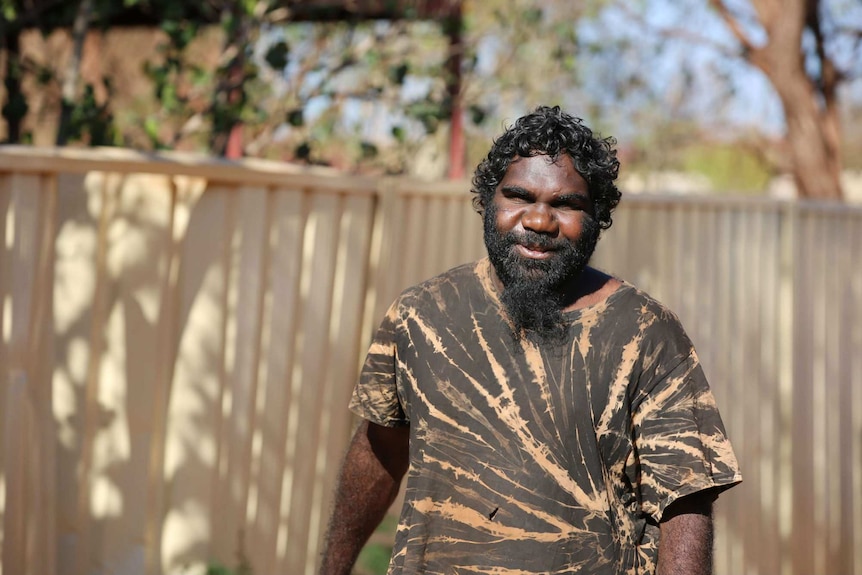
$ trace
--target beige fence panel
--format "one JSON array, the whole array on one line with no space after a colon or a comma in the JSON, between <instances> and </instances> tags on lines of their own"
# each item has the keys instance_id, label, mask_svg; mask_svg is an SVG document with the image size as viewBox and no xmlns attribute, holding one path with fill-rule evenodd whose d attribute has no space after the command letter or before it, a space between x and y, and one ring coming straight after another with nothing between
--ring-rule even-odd
<instances>
[{"instance_id":1,"label":"beige fence panel","mask_svg":"<svg viewBox=\"0 0 862 575\"><path fill-rule=\"evenodd\" d=\"M52 393L50 374L52 360L51 337L52 283L54 214L57 197L56 182L36 175L5 174L0 177L0 211L2 248L0 264L0 349L0 380L4 386L0 398L0 413L4 419L1 429L0 486L4 494L0 509L3 525L2 532L3 573L36 574L53 571L55 556L42 551L54 543L54 421L51 415Z\"/></svg>"},{"instance_id":2,"label":"beige fence panel","mask_svg":"<svg viewBox=\"0 0 862 575\"><path fill-rule=\"evenodd\" d=\"M677 311L695 343L711 381L744 471L745 483L722 497L717 507L716 574L862 574L859 543L862 532L862 405L860 355L862 340L862 270L857 253L862 246L862 210L847 207L768 202L629 198L617 213L614 226L601 243L598 264L638 284Z\"/></svg>"},{"instance_id":3,"label":"beige fence panel","mask_svg":"<svg viewBox=\"0 0 862 575\"><path fill-rule=\"evenodd\" d=\"M0 375L3 379L0 474L3 573L199 573L213 561L235 567L241 557L257 573L314 573L338 467L354 422L345 407L369 338L387 307L403 288L455 265L482 257L481 217L472 211L467 183L424 183L393 178L374 180L254 161L231 164L176 154L153 156L113 150L44 150L0 148ZM627 197L600 243L596 263L647 290L677 312L697 346L743 466L746 482L721 498L717 509L716 574L862 575L862 265L862 210L780 202Z\"/></svg>"},{"instance_id":4,"label":"beige fence panel","mask_svg":"<svg viewBox=\"0 0 862 575\"><path fill-rule=\"evenodd\" d=\"M0 281L4 305L3 378L17 377L3 395L4 426L4 568L10 573L200 573L207 561L236 566L240 552L257 573L312 571L335 473L352 425L344 408L366 336L362 332L369 255L376 205L376 182L250 161L236 167L179 155L153 157L125 152L44 151L12 148L1 152L3 253ZM57 400L37 394L25 368L44 378ZM31 253L39 240L57 248L56 258ZM47 313L47 334L32 317ZM35 361L54 349L56 360ZM41 223L56 217L56 230ZM55 474L41 459L58 466ZM56 207L52 188L60 189Z\"/></svg>"},{"instance_id":5,"label":"beige fence panel","mask_svg":"<svg viewBox=\"0 0 862 575\"><path fill-rule=\"evenodd\" d=\"M372 276L368 291L372 304L368 317L373 322L366 326L366 333L372 331L387 309L403 289L457 265L481 258L484 254L481 217L473 211L465 182L423 183L392 180L384 183L377 217L376 234L370 266Z\"/></svg>"}]
</instances>

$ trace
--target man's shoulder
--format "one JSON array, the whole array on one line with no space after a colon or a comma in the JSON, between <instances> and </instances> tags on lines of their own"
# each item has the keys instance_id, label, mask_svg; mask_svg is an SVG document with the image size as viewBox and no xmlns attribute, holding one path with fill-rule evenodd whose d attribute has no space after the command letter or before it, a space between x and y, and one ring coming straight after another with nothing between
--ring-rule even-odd
<instances>
[{"instance_id":1,"label":"man's shoulder","mask_svg":"<svg viewBox=\"0 0 862 575\"><path fill-rule=\"evenodd\" d=\"M643 326L654 325L655 327L671 325L675 328L681 328L681 323L675 312L666 304L643 289L624 279L617 278L619 285L614 292L608 299L612 305L608 306L609 310L629 315Z\"/></svg>"},{"instance_id":2,"label":"man's shoulder","mask_svg":"<svg viewBox=\"0 0 862 575\"><path fill-rule=\"evenodd\" d=\"M407 288L402 292L399 298L402 301L406 301L431 297L435 298L445 293L458 293L470 289L482 289L485 282L483 269L486 267L487 259L462 264Z\"/></svg>"},{"instance_id":3,"label":"man's shoulder","mask_svg":"<svg viewBox=\"0 0 862 575\"><path fill-rule=\"evenodd\" d=\"M421 287L431 289L439 285L452 282L475 281L479 281L484 265L488 262L487 257L483 259L471 262L461 264L451 268L446 271L421 282L413 287Z\"/></svg>"},{"instance_id":4,"label":"man's shoulder","mask_svg":"<svg viewBox=\"0 0 862 575\"><path fill-rule=\"evenodd\" d=\"M447 325L454 325L469 318L473 307L482 305L489 300L483 260L457 266L403 290L391 305L387 314L391 321L399 323L412 318L421 318L428 325L436 325L441 322Z\"/></svg>"},{"instance_id":5,"label":"man's shoulder","mask_svg":"<svg viewBox=\"0 0 862 575\"><path fill-rule=\"evenodd\" d=\"M684 359L694 351L694 345L682 322L675 312L658 298L624 280L618 292L620 295L611 307L615 309L609 319L615 326L615 333L622 334L626 333L627 326L632 337L630 341L638 340L640 348L651 355L655 352L657 357Z\"/></svg>"}]
</instances>

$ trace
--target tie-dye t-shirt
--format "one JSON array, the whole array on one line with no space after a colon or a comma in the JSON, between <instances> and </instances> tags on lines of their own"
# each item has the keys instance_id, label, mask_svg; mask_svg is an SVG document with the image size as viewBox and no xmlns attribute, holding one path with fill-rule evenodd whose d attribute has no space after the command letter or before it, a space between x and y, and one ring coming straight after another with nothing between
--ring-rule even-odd
<instances>
[{"instance_id":1,"label":"tie-dye t-shirt","mask_svg":"<svg viewBox=\"0 0 862 575\"><path fill-rule=\"evenodd\" d=\"M390 308L373 341L351 402L351 409L364 418L384 426L410 426L409 467L404 501L389 574L653 574L657 557L659 521L665 508L679 497L706 489L725 489L741 480L736 460L694 349L675 316L652 298L625 282L601 304L566 313L569 326L567 342L551 350L514 338L494 284L488 259L456 268L404 292Z\"/></svg>"}]
</instances>

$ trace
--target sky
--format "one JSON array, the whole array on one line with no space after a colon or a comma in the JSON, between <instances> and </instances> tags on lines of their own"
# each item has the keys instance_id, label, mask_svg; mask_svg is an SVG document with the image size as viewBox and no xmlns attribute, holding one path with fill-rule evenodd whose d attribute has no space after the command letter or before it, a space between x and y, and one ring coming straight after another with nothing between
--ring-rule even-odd
<instances>
[{"instance_id":1,"label":"sky","mask_svg":"<svg viewBox=\"0 0 862 575\"><path fill-rule=\"evenodd\" d=\"M611 66L603 57L586 61L587 70L585 77L607 73L622 75L638 73L643 77L646 85L666 102L679 107L677 112L700 118L707 123L717 120L722 123L728 120L737 127L755 126L769 134L779 134L783 128L781 105L770 84L762 73L740 60L729 58L708 43L733 48L734 41L724 24L713 14L703 8L703 2L658 0L651 0L641 22L633 16L634 8L628 10L611 7L602 11L596 20L582 22L579 28L585 40L608 43L609 39L626 42L630 47ZM636 96L611 103L612 107L620 106L621 129L625 130L624 119L646 103ZM690 38L663 35L660 30L681 30L680 34L691 34ZM602 82L593 87L601 91ZM695 35L706 40L698 41Z\"/></svg>"}]
</instances>

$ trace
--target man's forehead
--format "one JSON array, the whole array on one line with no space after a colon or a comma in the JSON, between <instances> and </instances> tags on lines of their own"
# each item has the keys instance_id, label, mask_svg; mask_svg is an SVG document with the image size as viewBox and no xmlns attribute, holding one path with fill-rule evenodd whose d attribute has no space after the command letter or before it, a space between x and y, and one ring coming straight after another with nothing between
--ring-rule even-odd
<instances>
[{"instance_id":1,"label":"man's forehead","mask_svg":"<svg viewBox=\"0 0 862 575\"><path fill-rule=\"evenodd\" d=\"M575 159L567 153L563 152L554 155L544 152L535 152L526 156L518 154L512 157L507 167L507 173L513 166L527 162L542 160L545 165L556 165L564 167L569 167L577 171Z\"/></svg>"},{"instance_id":2,"label":"man's forehead","mask_svg":"<svg viewBox=\"0 0 862 575\"><path fill-rule=\"evenodd\" d=\"M515 178L522 179L530 179L534 177L553 177L558 178L564 175L567 179L577 184L579 180L588 187L588 181L577 169L574 159L569 154L561 153L555 156L545 153L537 153L529 156L516 155L512 159L503 175L503 180ZM545 168L556 166L549 171Z\"/></svg>"}]
</instances>

